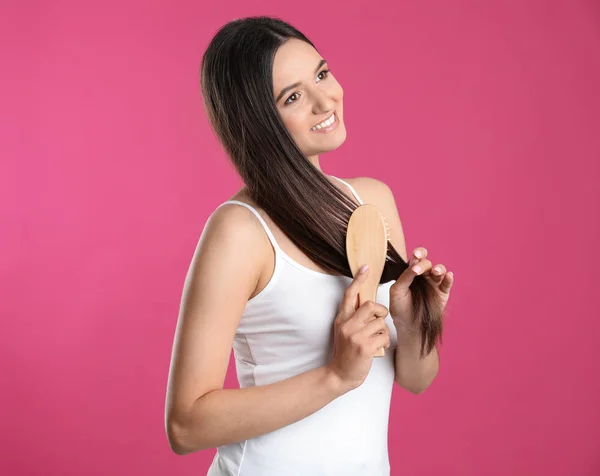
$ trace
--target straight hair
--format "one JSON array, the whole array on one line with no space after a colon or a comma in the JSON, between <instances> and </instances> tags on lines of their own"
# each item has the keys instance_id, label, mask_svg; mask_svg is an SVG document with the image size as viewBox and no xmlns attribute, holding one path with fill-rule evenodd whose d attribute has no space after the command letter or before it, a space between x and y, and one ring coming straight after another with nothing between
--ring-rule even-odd
<instances>
[{"instance_id":1,"label":"straight hair","mask_svg":"<svg viewBox=\"0 0 600 476\"><path fill-rule=\"evenodd\" d=\"M346 253L346 231L350 216L358 205L331 183L307 158L297 145L284 124L276 107L273 88L273 62L278 48L291 38L299 39L316 48L306 36L288 23L276 17L255 16L232 20L220 28L210 42L202 58L200 70L200 82L205 112L213 130L230 160L244 182L250 196L302 252L321 267L335 274L352 277ZM442 336L442 306L431 283L418 274L410 286L412 296L414 324L419 326L421 334L421 357L429 354ZM380 284L396 279L407 269L408 265L388 241L387 257Z\"/></svg>"}]
</instances>

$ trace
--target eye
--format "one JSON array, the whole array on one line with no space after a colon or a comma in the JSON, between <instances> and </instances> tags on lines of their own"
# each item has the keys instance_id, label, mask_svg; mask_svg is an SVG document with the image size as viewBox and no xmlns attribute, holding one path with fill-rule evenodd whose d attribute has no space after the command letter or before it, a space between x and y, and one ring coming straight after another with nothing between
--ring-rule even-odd
<instances>
[{"instance_id":1,"label":"eye","mask_svg":"<svg viewBox=\"0 0 600 476\"><path fill-rule=\"evenodd\" d=\"M298 97L299 95L300 94L296 92L294 93L288 97L284 103L284 105L288 105L296 101L294 100L290 101L294 96ZM330 71L331 70L323 70L316 76L319 77L324 74L326 76L323 78L321 78L321 80L326 78L328 75Z\"/></svg>"},{"instance_id":2,"label":"eye","mask_svg":"<svg viewBox=\"0 0 600 476\"><path fill-rule=\"evenodd\" d=\"M326 74L325 78L327 76L330 71L328 70L324 70L322 71L317 75L319 76L323 74Z\"/></svg>"},{"instance_id":3,"label":"eye","mask_svg":"<svg viewBox=\"0 0 600 476\"><path fill-rule=\"evenodd\" d=\"M299 96L299 94L295 92L296 93L294 93L289 97L288 97L284 103L284 105L291 104L291 102L289 102L291 98L295 96Z\"/></svg>"}]
</instances>

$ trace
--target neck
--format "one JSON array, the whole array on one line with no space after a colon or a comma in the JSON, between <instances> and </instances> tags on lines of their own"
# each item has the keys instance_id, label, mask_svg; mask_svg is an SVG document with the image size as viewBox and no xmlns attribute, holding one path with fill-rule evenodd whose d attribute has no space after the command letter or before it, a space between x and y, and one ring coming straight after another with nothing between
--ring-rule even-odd
<instances>
[{"instance_id":1,"label":"neck","mask_svg":"<svg viewBox=\"0 0 600 476\"><path fill-rule=\"evenodd\" d=\"M321 172L323 172L320 166L319 160L319 156L317 155L313 155L315 156L309 156L307 157L310 162L315 166L315 168Z\"/></svg>"}]
</instances>

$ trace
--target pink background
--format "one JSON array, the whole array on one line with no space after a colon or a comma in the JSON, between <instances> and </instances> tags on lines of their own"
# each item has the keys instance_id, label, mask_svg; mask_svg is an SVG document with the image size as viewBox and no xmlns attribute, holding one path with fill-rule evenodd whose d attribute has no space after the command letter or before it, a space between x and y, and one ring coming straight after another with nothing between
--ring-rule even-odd
<instances>
[{"instance_id":1,"label":"pink background","mask_svg":"<svg viewBox=\"0 0 600 476\"><path fill-rule=\"evenodd\" d=\"M81 1L21 2L4 0L0 16L1 72L1 316L0 474L13 475L204 475L215 450L179 457L170 451L164 431L163 412L170 353L185 273L207 216L242 184L212 135L202 111L198 74L200 57L215 29L233 18L259 14L277 15L293 23L313 39L344 88L347 141L339 150L321 157L324 172L344 178L367 175L385 180L394 190L409 247L426 246L434 263L442 263L455 272L456 282L449 306L440 375L428 391L417 397L396 387L393 397L389 437L392 475L600 475L600 361L596 347L598 330L600 102L600 9L598 1L469 1L310 3L253 2ZM238 386L231 368L226 385Z\"/></svg>"}]
</instances>

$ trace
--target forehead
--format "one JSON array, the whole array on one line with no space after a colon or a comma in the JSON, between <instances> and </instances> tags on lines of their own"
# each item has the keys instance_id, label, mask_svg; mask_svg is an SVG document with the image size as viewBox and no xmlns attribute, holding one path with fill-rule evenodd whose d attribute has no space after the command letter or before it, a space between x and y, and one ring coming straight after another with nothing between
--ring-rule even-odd
<instances>
[{"instance_id":1,"label":"forehead","mask_svg":"<svg viewBox=\"0 0 600 476\"><path fill-rule=\"evenodd\" d=\"M312 75L316 66L321 59L321 56L309 43L293 38L287 41L278 49L275 55L273 67L273 81L275 88L284 87L290 84Z\"/></svg>"}]
</instances>

